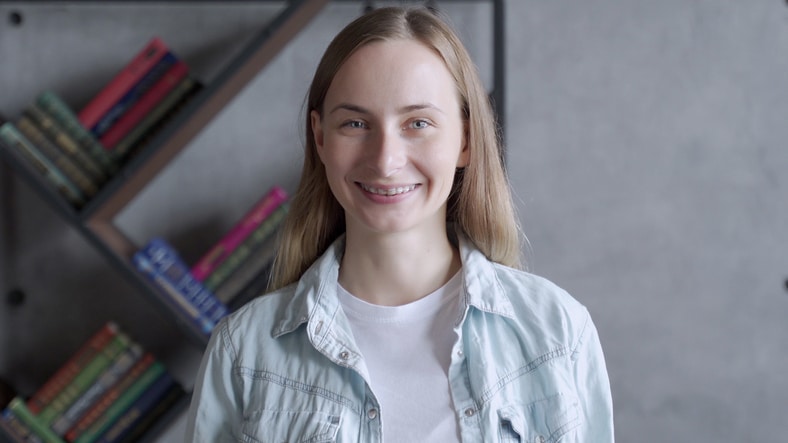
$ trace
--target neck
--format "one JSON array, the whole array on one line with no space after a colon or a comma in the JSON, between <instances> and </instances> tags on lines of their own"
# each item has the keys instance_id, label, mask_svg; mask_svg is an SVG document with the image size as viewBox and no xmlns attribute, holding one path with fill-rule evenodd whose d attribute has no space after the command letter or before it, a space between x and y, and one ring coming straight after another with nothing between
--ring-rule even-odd
<instances>
[{"instance_id":1,"label":"neck","mask_svg":"<svg viewBox=\"0 0 788 443\"><path fill-rule=\"evenodd\" d=\"M450 242L444 225L440 232L427 232L419 231L381 234L348 230L346 237L346 246L339 273L339 282L347 290L355 296L373 304L393 306L405 304L419 299L433 292L445 284L461 267L459 252Z\"/></svg>"}]
</instances>

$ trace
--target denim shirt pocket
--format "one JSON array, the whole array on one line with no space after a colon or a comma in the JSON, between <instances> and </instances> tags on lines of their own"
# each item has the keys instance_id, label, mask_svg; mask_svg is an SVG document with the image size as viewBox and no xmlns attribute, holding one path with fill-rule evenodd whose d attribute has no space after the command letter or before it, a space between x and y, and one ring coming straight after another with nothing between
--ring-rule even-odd
<instances>
[{"instance_id":1,"label":"denim shirt pocket","mask_svg":"<svg viewBox=\"0 0 788 443\"><path fill-rule=\"evenodd\" d=\"M535 443L556 443L561 442L563 437L581 424L578 402L576 398L561 393L526 404L510 404L503 407L498 410L500 442Z\"/></svg>"},{"instance_id":2,"label":"denim shirt pocket","mask_svg":"<svg viewBox=\"0 0 788 443\"><path fill-rule=\"evenodd\" d=\"M341 420L341 415L317 411L259 410L246 417L243 424L243 443L313 443L332 442L336 441Z\"/></svg>"}]
</instances>

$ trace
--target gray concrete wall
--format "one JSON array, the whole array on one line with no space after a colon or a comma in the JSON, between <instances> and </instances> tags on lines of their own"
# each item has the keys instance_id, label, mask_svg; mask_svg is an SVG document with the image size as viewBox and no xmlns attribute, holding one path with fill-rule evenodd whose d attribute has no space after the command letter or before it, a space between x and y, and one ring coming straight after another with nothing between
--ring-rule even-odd
<instances>
[{"instance_id":1,"label":"gray concrete wall","mask_svg":"<svg viewBox=\"0 0 788 443\"><path fill-rule=\"evenodd\" d=\"M507 151L510 174L530 248L525 251L532 271L554 280L591 309L605 347L615 403L618 441L637 443L779 441L788 404L786 341L788 305L785 282L788 277L788 149L784 112L788 111L788 8L779 0L550 0L507 1ZM190 261L198 257L260 194L275 183L294 189L300 164L301 102L318 57L333 34L360 11L360 5L344 2L330 5L116 220L140 245L153 235L167 236ZM25 393L34 388L92 331L108 318L114 318L170 364L187 386L200 351L184 343L176 327L140 296L21 181L3 179L2 229L15 228L3 241L2 291L20 285L29 297L21 307L0 306L0 373ZM42 89L53 89L78 109L151 34L161 35L206 81L277 8L268 4L55 5L37 2L33 5L0 3L0 111L14 116ZM487 84L491 85L490 6L480 4L445 5L477 60ZM12 9L23 12L23 26L12 26L6 18ZM183 422L177 422L161 441L176 441Z\"/></svg>"}]
</instances>

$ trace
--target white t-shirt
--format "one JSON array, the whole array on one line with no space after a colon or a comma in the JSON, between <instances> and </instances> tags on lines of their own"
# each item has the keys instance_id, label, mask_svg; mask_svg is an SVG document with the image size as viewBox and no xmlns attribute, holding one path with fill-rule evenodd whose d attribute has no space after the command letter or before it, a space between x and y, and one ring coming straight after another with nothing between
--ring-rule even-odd
<instances>
[{"instance_id":1,"label":"white t-shirt","mask_svg":"<svg viewBox=\"0 0 788 443\"><path fill-rule=\"evenodd\" d=\"M448 370L451 359L451 349L457 339L454 327L459 315L459 296L462 276L459 272L442 287L415 302L395 307L374 305L355 297L340 286L338 292L341 304L349 320L354 336L367 365L372 390L379 402L385 443L426 441L433 442L460 442L459 432L448 383Z\"/></svg>"}]
</instances>

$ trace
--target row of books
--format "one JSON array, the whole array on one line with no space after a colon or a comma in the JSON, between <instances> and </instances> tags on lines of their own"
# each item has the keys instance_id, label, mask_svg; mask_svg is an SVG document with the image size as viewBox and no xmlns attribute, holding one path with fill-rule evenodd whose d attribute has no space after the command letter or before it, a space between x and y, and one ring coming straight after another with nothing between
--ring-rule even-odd
<instances>
[{"instance_id":1,"label":"row of books","mask_svg":"<svg viewBox=\"0 0 788 443\"><path fill-rule=\"evenodd\" d=\"M126 160L139 150L189 98L202 88L202 84L191 75L188 66L173 53L161 39L154 37L78 113L71 108L53 91L44 91L16 118L12 120L0 117L0 143L10 154L39 172L74 207L79 208L89 201Z\"/></svg>"},{"instance_id":2,"label":"row of books","mask_svg":"<svg viewBox=\"0 0 788 443\"><path fill-rule=\"evenodd\" d=\"M282 188L275 186L260 198L193 266L189 267L173 246L164 239L159 237L152 239L131 258L135 267L145 276L177 314L190 323L202 334L208 336L220 319L229 313L228 305L241 293L251 293L255 295L262 293L267 285L268 270L274 258L278 231L289 208L288 196Z\"/></svg>"},{"instance_id":3,"label":"row of books","mask_svg":"<svg viewBox=\"0 0 788 443\"><path fill-rule=\"evenodd\" d=\"M33 395L26 399L19 395L14 397L0 415L0 432L5 434L6 439L15 442L75 443L110 442L135 442L177 402L184 398L185 392L160 360L132 339L113 322L108 322L82 345Z\"/></svg>"}]
</instances>

